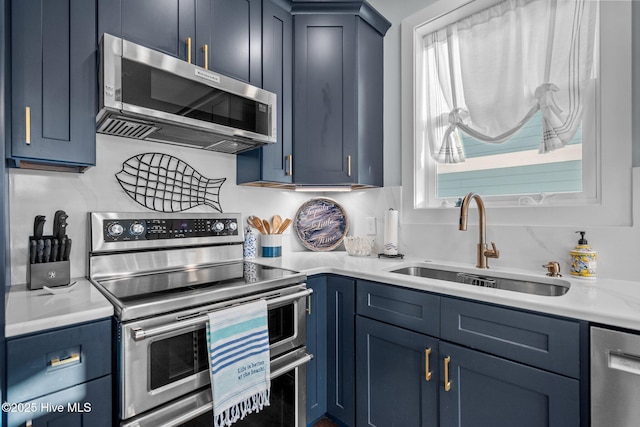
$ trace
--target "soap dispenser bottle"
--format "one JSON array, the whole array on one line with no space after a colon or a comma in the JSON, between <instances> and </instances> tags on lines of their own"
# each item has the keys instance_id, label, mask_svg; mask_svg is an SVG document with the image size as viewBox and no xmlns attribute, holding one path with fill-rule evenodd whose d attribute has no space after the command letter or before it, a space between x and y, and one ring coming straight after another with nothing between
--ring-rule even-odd
<instances>
[{"instance_id":1,"label":"soap dispenser bottle","mask_svg":"<svg viewBox=\"0 0 640 427\"><path fill-rule=\"evenodd\" d=\"M576 231L576 233L580 233L581 237L578 242L578 244L574 249L570 251L571 261L571 265L570 272L571 276L586 279L595 279L597 275L597 252L591 249L585 237L586 231Z\"/></svg>"}]
</instances>

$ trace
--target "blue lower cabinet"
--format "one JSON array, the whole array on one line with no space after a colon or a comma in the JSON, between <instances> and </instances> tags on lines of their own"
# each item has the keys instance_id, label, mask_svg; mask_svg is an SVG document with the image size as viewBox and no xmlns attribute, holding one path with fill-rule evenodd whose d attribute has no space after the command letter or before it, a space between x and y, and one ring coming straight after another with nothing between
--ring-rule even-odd
<instances>
[{"instance_id":1,"label":"blue lower cabinet","mask_svg":"<svg viewBox=\"0 0 640 427\"><path fill-rule=\"evenodd\" d=\"M326 317L327 309L326 276L316 276L307 279L307 287L314 290L310 300L312 305L308 307L307 326L307 338L306 343L307 351L315 357L307 364L307 398L306 402L307 424L312 423L325 415L327 407L327 338Z\"/></svg>"},{"instance_id":2,"label":"blue lower cabinet","mask_svg":"<svg viewBox=\"0 0 640 427\"><path fill-rule=\"evenodd\" d=\"M355 426L355 347L355 280L343 277L327 276L327 349L328 353L327 362L327 412L332 418L348 426Z\"/></svg>"},{"instance_id":3,"label":"blue lower cabinet","mask_svg":"<svg viewBox=\"0 0 640 427\"><path fill-rule=\"evenodd\" d=\"M480 427L484 426L499 427L568 427L581 425L580 414L580 396L579 381L470 349L447 343L440 342L440 363L443 374L440 398L441 427L453 426ZM449 385L448 390L444 387L445 382Z\"/></svg>"},{"instance_id":4,"label":"blue lower cabinet","mask_svg":"<svg viewBox=\"0 0 640 427\"><path fill-rule=\"evenodd\" d=\"M112 383L110 375L65 389L24 403L14 404L15 408L8 407L7 423L9 427L22 427L26 426L39 427L55 427L59 426L70 427L110 427L112 423L111 387Z\"/></svg>"},{"instance_id":5,"label":"blue lower cabinet","mask_svg":"<svg viewBox=\"0 0 640 427\"><path fill-rule=\"evenodd\" d=\"M70 427L75 426L94 427L111 426L112 414L111 338L111 319L103 319L97 321L11 338L6 341L7 385L6 398L9 405L2 408L7 415L7 423L9 427L40 426L55 427L59 426Z\"/></svg>"},{"instance_id":6,"label":"blue lower cabinet","mask_svg":"<svg viewBox=\"0 0 640 427\"><path fill-rule=\"evenodd\" d=\"M356 422L358 426L416 427L438 425L438 393L440 385L437 361L438 357L438 340L428 336L356 315Z\"/></svg>"}]
</instances>

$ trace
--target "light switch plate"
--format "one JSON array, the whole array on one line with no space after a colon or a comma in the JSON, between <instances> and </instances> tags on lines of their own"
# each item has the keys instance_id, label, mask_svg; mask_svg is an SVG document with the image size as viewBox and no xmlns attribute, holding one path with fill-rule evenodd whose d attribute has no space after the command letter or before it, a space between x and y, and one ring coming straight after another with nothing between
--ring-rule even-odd
<instances>
[{"instance_id":1,"label":"light switch plate","mask_svg":"<svg viewBox=\"0 0 640 427\"><path fill-rule=\"evenodd\" d=\"M366 220L366 225L367 235L375 235L377 234L376 227L376 218L374 217L367 217Z\"/></svg>"}]
</instances>

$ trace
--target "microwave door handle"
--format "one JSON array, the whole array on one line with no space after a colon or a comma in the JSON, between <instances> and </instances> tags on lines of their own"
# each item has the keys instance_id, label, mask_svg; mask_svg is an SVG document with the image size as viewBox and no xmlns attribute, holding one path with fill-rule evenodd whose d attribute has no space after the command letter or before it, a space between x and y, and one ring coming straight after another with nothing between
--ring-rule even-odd
<instances>
[{"instance_id":1,"label":"microwave door handle","mask_svg":"<svg viewBox=\"0 0 640 427\"><path fill-rule=\"evenodd\" d=\"M132 336L134 341L138 341L176 331L182 329L199 325L204 324L208 321L208 315L201 315L192 318L171 323L157 327L148 329L136 328L132 328ZM297 300L299 298L303 298L313 293L313 289L307 288L305 290L288 295L271 298L266 299L268 308L280 304L285 304L289 302ZM228 308L230 306L225 306L212 311ZM245 301L243 303L252 302L257 300Z\"/></svg>"}]
</instances>

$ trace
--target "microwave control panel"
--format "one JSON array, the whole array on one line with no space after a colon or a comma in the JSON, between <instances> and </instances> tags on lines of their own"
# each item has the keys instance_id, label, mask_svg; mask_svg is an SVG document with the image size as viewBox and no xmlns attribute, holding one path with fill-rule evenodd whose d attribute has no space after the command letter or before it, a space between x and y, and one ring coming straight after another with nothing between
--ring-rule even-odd
<instances>
[{"instance_id":1,"label":"microwave control panel","mask_svg":"<svg viewBox=\"0 0 640 427\"><path fill-rule=\"evenodd\" d=\"M172 240L176 239L233 236L237 236L239 232L238 218L202 218L192 219L188 218L170 219L110 219L104 221L103 238L105 242L145 240Z\"/></svg>"}]
</instances>

